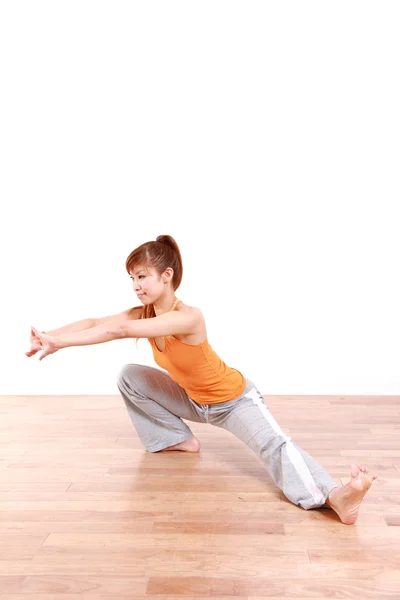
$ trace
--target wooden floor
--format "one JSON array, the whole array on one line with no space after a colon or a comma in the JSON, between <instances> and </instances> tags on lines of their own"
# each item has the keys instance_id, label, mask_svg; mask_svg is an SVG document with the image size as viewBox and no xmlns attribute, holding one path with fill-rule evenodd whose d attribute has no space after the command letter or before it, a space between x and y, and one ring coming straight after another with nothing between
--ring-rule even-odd
<instances>
[{"instance_id":1,"label":"wooden floor","mask_svg":"<svg viewBox=\"0 0 400 600\"><path fill-rule=\"evenodd\" d=\"M378 478L364 500L356 526L344 526L330 508L307 511L287 501L253 452L230 433L207 424L188 423L203 445L199 455L177 452L147 453L138 439L120 396L0 396L0 600L169 600L190 599L237 600L326 599L400 599L400 397L291 397L265 396L268 407L286 433L325 467L337 483L347 483L351 462L364 462Z\"/></svg>"}]
</instances>

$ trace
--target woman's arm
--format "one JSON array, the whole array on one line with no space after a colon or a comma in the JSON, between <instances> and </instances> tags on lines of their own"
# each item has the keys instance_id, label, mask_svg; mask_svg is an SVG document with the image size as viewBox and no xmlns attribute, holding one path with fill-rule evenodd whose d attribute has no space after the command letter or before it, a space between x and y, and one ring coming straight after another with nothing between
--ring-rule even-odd
<instances>
[{"instance_id":1,"label":"woman's arm","mask_svg":"<svg viewBox=\"0 0 400 600\"><path fill-rule=\"evenodd\" d=\"M39 351L43 351L40 360L67 345L61 345L60 340L66 338L68 345L80 345L104 342L121 336L111 336L105 334L108 330L115 331L119 331L123 323L127 321L140 319L143 311L143 306L132 307L119 313L100 318L84 319L54 330L47 332L40 332L31 326L31 349L25 353L27 357L31 357ZM92 337L87 338L87 332L93 329L103 332L104 339L92 342Z\"/></svg>"},{"instance_id":2,"label":"woman's arm","mask_svg":"<svg viewBox=\"0 0 400 600\"><path fill-rule=\"evenodd\" d=\"M127 320L122 322L117 320L111 320L107 322L83 331L73 333L61 334L54 337L54 342L57 350L63 348L72 346L91 345L111 341L115 339L132 338L142 338L164 336L178 334L192 333L198 325L203 317L200 309L193 308L188 312L174 311L166 313L157 317L146 319Z\"/></svg>"},{"instance_id":3,"label":"woman's arm","mask_svg":"<svg viewBox=\"0 0 400 600\"><path fill-rule=\"evenodd\" d=\"M122 322L131 319L139 319L143 309L142 305L137 307L129 308L119 313L100 318L89 318L80 320L56 329L43 332L51 336L57 336L61 334L68 334L92 328L109 321L117 320Z\"/></svg>"},{"instance_id":4,"label":"woman's arm","mask_svg":"<svg viewBox=\"0 0 400 600\"><path fill-rule=\"evenodd\" d=\"M86 318L88 319L83 319L66 325L56 329L50 331L46 331L47 335L56 336L62 334L72 333L84 330L91 328L95 326L95 319L91 318Z\"/></svg>"},{"instance_id":5,"label":"woman's arm","mask_svg":"<svg viewBox=\"0 0 400 600\"><path fill-rule=\"evenodd\" d=\"M55 337L60 334L71 333L87 329L92 327L96 325L96 320L88 318L78 321L50 331L41 331L41 333L46 333L48 336ZM31 347L29 351L25 352L25 355L30 358L43 348L41 348L41 342L38 336L36 335L31 326L31 330L30 341Z\"/></svg>"}]
</instances>

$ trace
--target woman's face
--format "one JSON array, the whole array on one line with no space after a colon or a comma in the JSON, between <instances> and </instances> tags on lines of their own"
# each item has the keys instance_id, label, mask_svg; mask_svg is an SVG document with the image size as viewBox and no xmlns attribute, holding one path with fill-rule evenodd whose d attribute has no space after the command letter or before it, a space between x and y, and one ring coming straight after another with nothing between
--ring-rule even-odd
<instances>
[{"instance_id":1,"label":"woman's face","mask_svg":"<svg viewBox=\"0 0 400 600\"><path fill-rule=\"evenodd\" d=\"M137 266L131 272L131 276L134 291L139 299L144 304L149 304L155 302L165 291L165 282L162 277L158 275L157 271L150 267Z\"/></svg>"}]
</instances>

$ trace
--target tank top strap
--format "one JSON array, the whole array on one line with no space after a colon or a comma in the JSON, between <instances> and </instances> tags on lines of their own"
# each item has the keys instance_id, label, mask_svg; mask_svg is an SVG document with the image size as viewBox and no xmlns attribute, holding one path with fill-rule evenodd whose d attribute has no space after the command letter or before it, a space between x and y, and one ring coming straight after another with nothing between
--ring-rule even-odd
<instances>
[{"instance_id":1,"label":"tank top strap","mask_svg":"<svg viewBox=\"0 0 400 600\"><path fill-rule=\"evenodd\" d=\"M174 310L177 305L180 301L178 298L176 298L173 304L169 310L168 312L170 312Z\"/></svg>"}]
</instances>

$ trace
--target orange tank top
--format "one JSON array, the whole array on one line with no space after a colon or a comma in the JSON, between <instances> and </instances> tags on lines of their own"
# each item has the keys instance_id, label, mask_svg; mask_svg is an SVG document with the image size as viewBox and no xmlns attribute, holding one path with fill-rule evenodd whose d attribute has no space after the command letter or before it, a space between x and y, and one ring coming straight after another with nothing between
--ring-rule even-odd
<instances>
[{"instance_id":1,"label":"orange tank top","mask_svg":"<svg viewBox=\"0 0 400 600\"><path fill-rule=\"evenodd\" d=\"M154 359L158 366L167 371L173 380L177 382L187 393L191 399L200 404L214 404L233 400L239 397L246 388L246 379L239 371L226 365L211 347L207 339L198 345L187 344L173 336L164 336L164 352L160 351L156 345L154 338L148 338L152 348ZM177 298L168 312L174 310L179 301Z\"/></svg>"}]
</instances>

